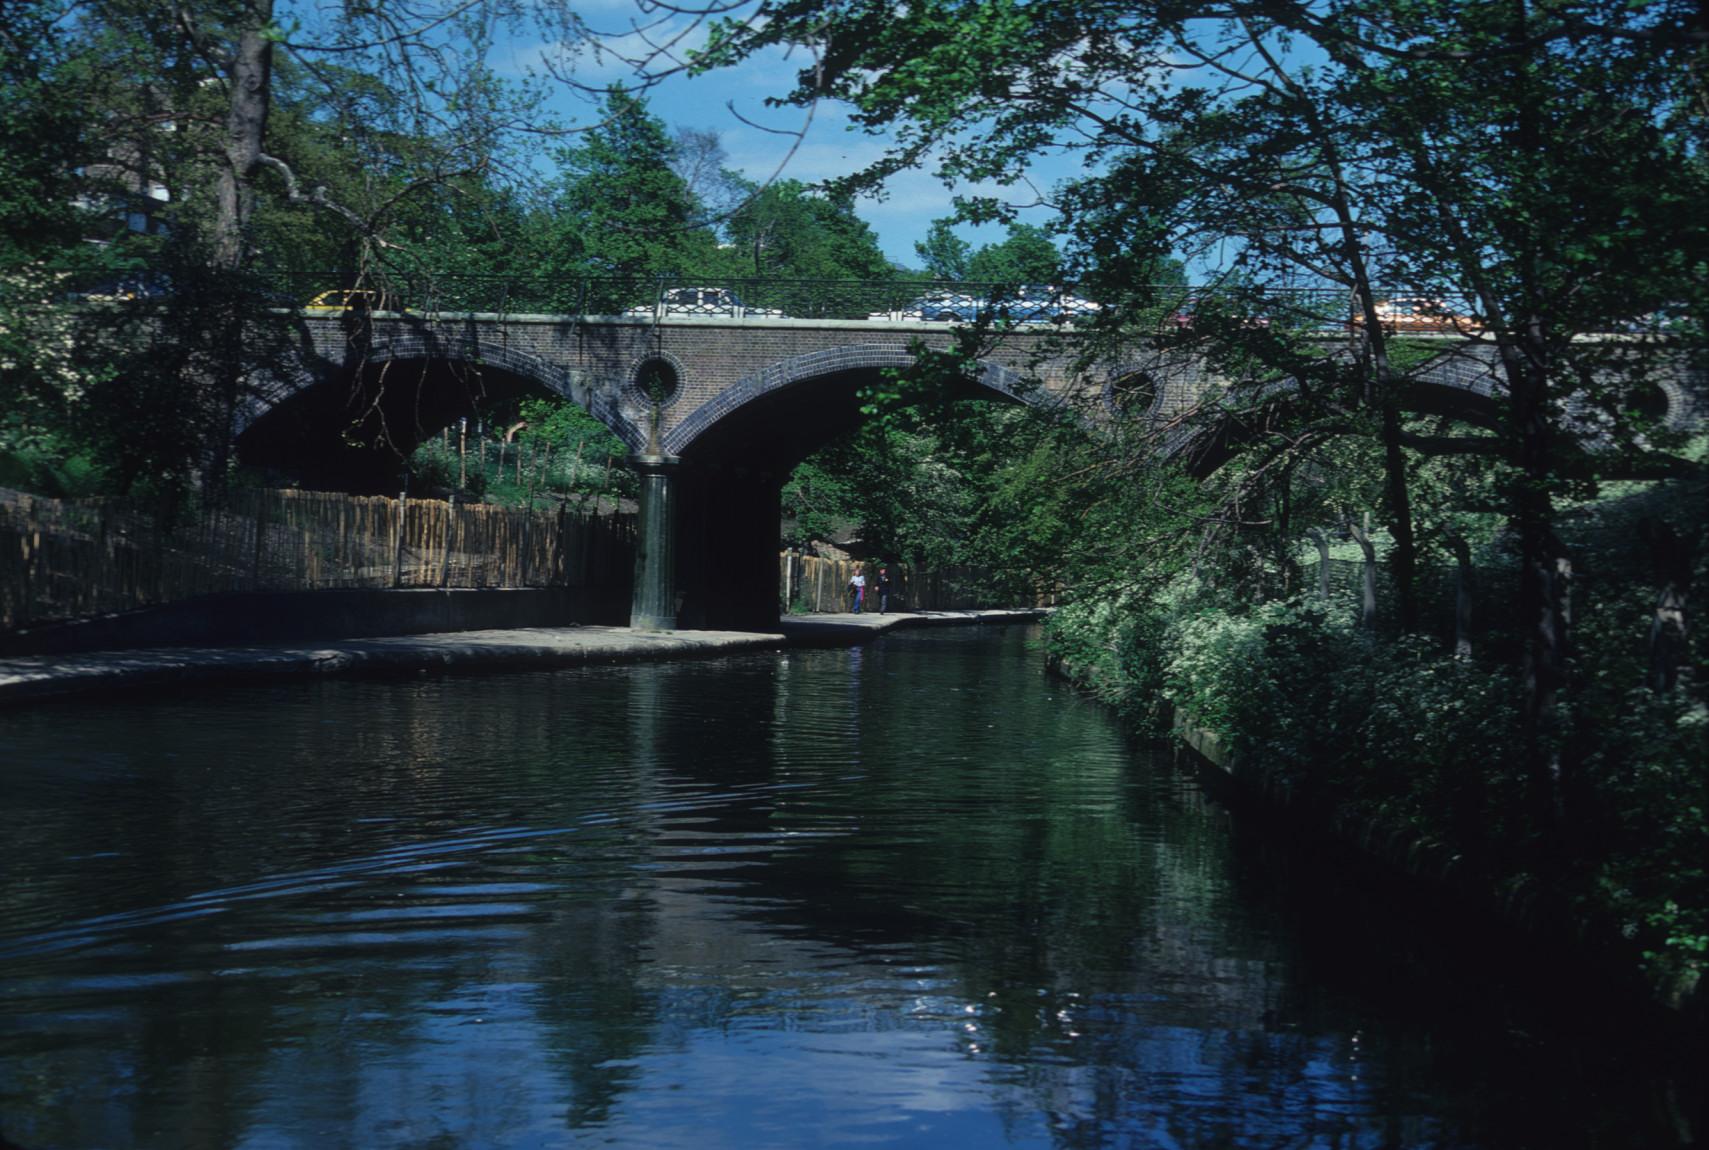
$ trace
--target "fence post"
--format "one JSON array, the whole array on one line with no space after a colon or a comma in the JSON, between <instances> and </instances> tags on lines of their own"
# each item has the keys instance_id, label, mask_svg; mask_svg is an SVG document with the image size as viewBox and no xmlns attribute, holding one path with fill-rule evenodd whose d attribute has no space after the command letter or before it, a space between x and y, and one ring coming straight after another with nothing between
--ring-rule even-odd
<instances>
[{"instance_id":1,"label":"fence post","mask_svg":"<svg viewBox=\"0 0 1709 1150\"><path fill-rule=\"evenodd\" d=\"M451 562L451 550L453 538L453 528L457 504L448 502L444 522L442 557L439 585L443 589L449 586L449 577Z\"/></svg>"},{"instance_id":2,"label":"fence post","mask_svg":"<svg viewBox=\"0 0 1709 1150\"><path fill-rule=\"evenodd\" d=\"M407 490L401 491L396 504L397 508L393 542L393 565L391 587L395 589L402 587L402 572L407 496Z\"/></svg>"},{"instance_id":3,"label":"fence post","mask_svg":"<svg viewBox=\"0 0 1709 1150\"><path fill-rule=\"evenodd\" d=\"M251 583L252 590L259 590L261 586L261 572L268 503L267 499L268 491L259 488L256 492L256 508L254 518L254 541L252 558Z\"/></svg>"},{"instance_id":4,"label":"fence post","mask_svg":"<svg viewBox=\"0 0 1709 1150\"><path fill-rule=\"evenodd\" d=\"M36 614L33 602L34 581L32 574L34 559L31 543L33 538L39 540L39 533L32 532L33 523L27 518L21 525L20 535L22 554L22 608L20 618L26 621L32 620Z\"/></svg>"}]
</instances>

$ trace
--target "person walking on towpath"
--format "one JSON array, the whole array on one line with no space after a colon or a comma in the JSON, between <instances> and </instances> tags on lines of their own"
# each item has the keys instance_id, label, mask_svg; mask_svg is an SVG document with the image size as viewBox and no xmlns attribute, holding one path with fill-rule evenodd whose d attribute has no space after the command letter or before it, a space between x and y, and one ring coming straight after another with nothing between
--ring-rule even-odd
<instances>
[{"instance_id":1,"label":"person walking on towpath","mask_svg":"<svg viewBox=\"0 0 1709 1150\"><path fill-rule=\"evenodd\" d=\"M856 614L861 613L863 604L866 581L864 574L857 568L849 583L852 594L853 605L851 610Z\"/></svg>"},{"instance_id":2,"label":"person walking on towpath","mask_svg":"<svg viewBox=\"0 0 1709 1150\"><path fill-rule=\"evenodd\" d=\"M887 613L888 600L891 588L891 580L886 567L881 565L876 576L876 590L879 602L879 613L882 615Z\"/></svg>"}]
</instances>

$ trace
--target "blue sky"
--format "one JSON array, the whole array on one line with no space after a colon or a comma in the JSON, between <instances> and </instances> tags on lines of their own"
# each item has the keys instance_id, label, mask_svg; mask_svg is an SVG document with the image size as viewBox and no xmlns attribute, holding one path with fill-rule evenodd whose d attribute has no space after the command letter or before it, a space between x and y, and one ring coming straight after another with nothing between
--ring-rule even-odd
<instances>
[{"instance_id":1,"label":"blue sky","mask_svg":"<svg viewBox=\"0 0 1709 1150\"><path fill-rule=\"evenodd\" d=\"M800 146L790 155L791 138L744 123L744 119L781 131L797 131L805 119L804 109L767 109L765 98L787 92L804 58L775 51L737 67L697 76L673 76L647 93L654 112L671 127L717 131L732 168L753 180L766 180L783 164L782 176L810 183L850 172L882 155L884 139L851 128L844 107L828 104L817 107ZM955 192L1004 193L991 187L948 189L927 171L913 171L892 178L884 198L860 200L856 211L873 227L887 256L896 263L919 266L913 244L924 237L931 220L949 214ZM574 63L576 79L595 87L632 78L632 69L611 55L599 60L584 52ZM578 9L600 31L617 32L627 28L636 10L630 0L593 0ZM504 71L521 74L555 47L537 40L512 43L498 62ZM592 106L566 89L553 105L560 116L586 124L597 117ZM1001 227L961 227L960 232L975 245L1002 239ZM1040 186L1046 189L1074 172L1061 166L1039 172ZM1033 199L1037 193L1023 186L1007 197L1017 202ZM1048 217L1042 208L1025 211L1022 218L1039 224ZM614 39L620 50L633 50L638 40L632 35Z\"/></svg>"}]
</instances>

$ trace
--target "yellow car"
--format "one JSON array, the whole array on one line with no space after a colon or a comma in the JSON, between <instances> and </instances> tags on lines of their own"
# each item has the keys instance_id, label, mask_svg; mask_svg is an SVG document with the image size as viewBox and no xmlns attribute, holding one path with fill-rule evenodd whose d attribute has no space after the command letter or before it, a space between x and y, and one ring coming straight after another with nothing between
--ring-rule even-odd
<instances>
[{"instance_id":1,"label":"yellow car","mask_svg":"<svg viewBox=\"0 0 1709 1150\"><path fill-rule=\"evenodd\" d=\"M304 313L320 315L336 315L354 312L408 312L407 308L400 306L387 293L369 289L331 289L317 294L303 307Z\"/></svg>"}]
</instances>

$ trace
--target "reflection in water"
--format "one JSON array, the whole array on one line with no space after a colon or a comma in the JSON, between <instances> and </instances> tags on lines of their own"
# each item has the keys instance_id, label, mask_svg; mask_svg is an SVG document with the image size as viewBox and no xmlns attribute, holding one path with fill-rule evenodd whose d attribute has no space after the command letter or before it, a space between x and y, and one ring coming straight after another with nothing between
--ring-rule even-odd
<instances>
[{"instance_id":1,"label":"reflection in water","mask_svg":"<svg viewBox=\"0 0 1709 1150\"><path fill-rule=\"evenodd\" d=\"M0 716L0 855L6 874L0 947L0 1131L26 1147L727 1145L1326 1146L1667 1145L1645 1079L1544 1051L1473 992L1339 919L1327 880L1239 835L1188 781L1123 742L1101 710L1041 678L1021 630L894 635L864 649L407 683L336 682L202 693L178 700L65 705Z\"/></svg>"}]
</instances>

